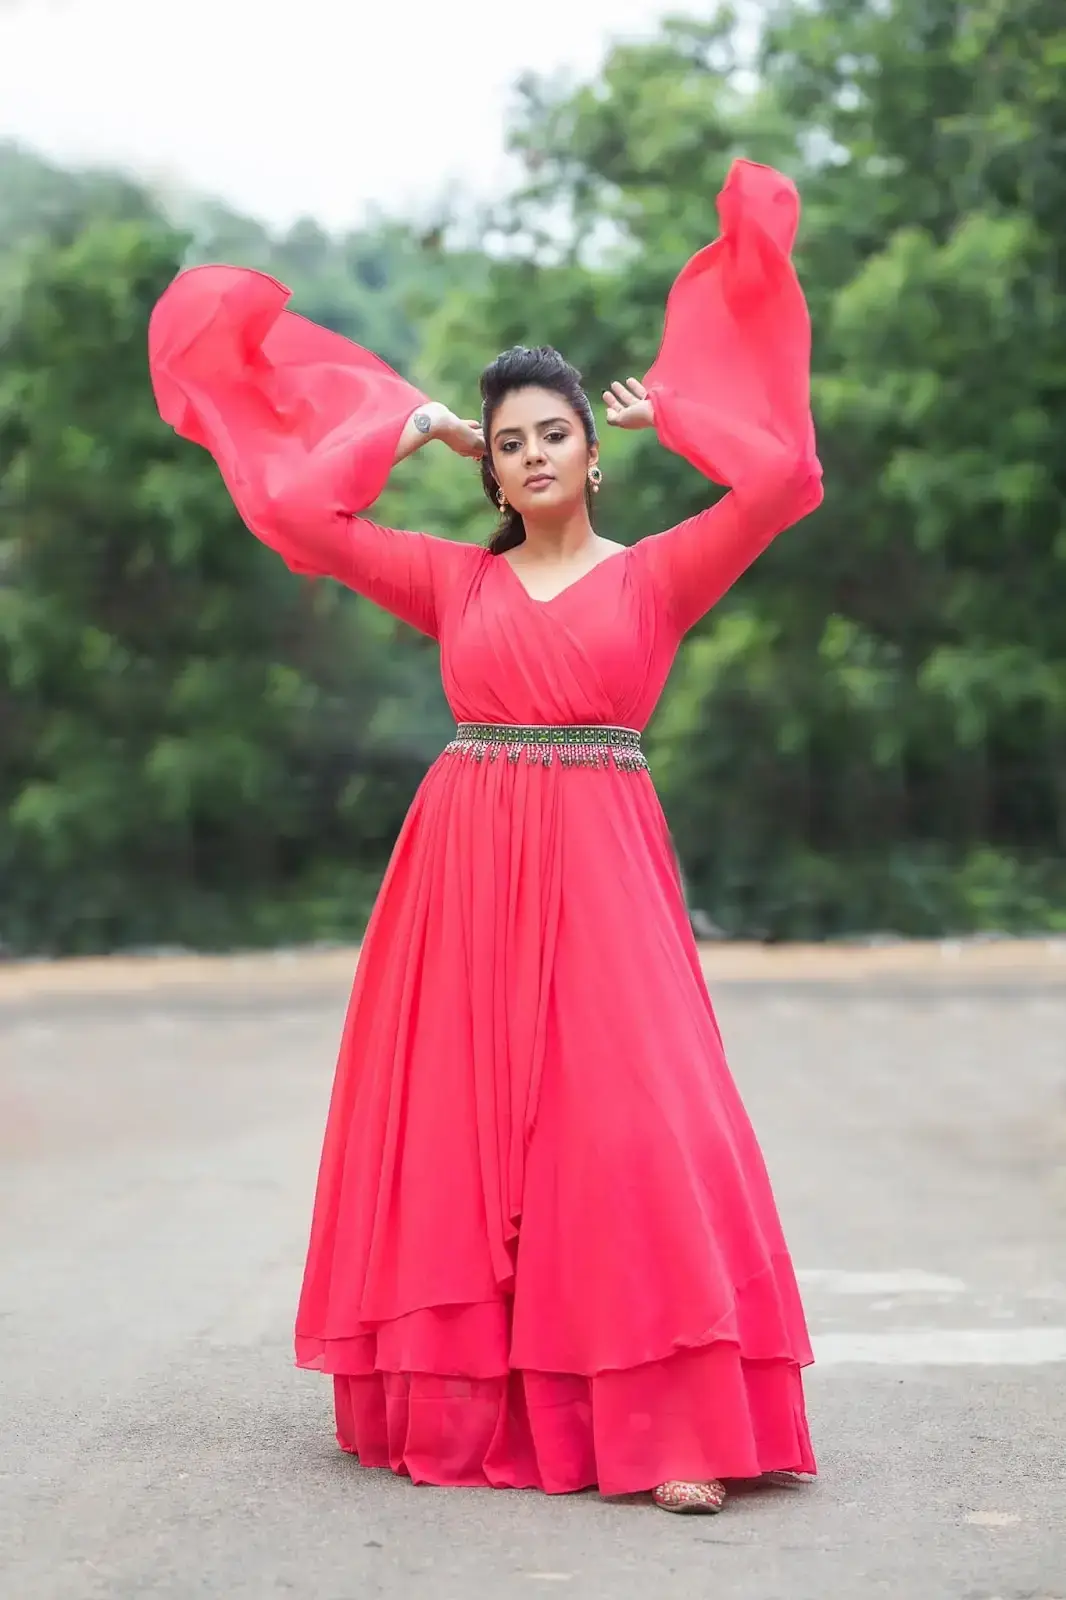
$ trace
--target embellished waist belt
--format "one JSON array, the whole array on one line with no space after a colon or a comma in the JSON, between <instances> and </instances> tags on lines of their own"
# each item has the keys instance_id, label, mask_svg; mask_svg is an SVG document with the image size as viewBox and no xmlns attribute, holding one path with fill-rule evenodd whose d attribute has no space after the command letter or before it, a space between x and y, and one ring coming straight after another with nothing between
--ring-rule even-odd
<instances>
[{"instance_id":1,"label":"embellished waist belt","mask_svg":"<svg viewBox=\"0 0 1066 1600\"><path fill-rule=\"evenodd\" d=\"M648 764L641 747L641 736L638 730L610 725L503 725L459 723L455 737L445 748L445 754L478 761L495 760L504 755L512 764L522 760L547 767L557 760L564 766L605 767L612 764L620 770L633 772L647 770Z\"/></svg>"}]
</instances>

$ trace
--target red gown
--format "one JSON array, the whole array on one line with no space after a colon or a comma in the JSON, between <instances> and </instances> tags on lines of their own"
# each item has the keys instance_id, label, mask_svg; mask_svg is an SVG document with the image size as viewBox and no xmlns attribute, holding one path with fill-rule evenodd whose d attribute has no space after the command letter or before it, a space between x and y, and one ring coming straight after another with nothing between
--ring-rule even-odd
<instances>
[{"instance_id":1,"label":"red gown","mask_svg":"<svg viewBox=\"0 0 1066 1600\"><path fill-rule=\"evenodd\" d=\"M437 1484L640 1491L672 1478L752 1477L772 1468L814 1472L800 1373L812 1356L793 1272L762 1157L728 1068L693 942L663 814L646 771L443 755L425 777L404 823L368 929L348 1011L330 1106L296 1332L297 1363L334 1375L338 1441L363 1461ZM789 255L799 209L793 186L770 169L739 162L720 197L721 237L686 266L670 295L661 353L647 377L660 438L733 490L712 508L605 561L546 603L532 599L509 563L480 549L354 517L381 491L405 420L423 397L363 350L283 310L286 289L260 274L216 266L183 273L159 303L151 329L151 367L162 414L183 434L210 448L249 527L297 570L332 576L439 641L445 694L460 723L645 726L682 638L774 536L822 498L809 406L809 321Z\"/></svg>"}]
</instances>

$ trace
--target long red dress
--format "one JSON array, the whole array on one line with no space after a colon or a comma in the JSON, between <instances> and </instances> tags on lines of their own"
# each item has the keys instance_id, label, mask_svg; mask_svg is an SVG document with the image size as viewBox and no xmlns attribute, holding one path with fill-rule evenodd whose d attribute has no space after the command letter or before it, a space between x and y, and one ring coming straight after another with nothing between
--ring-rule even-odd
<instances>
[{"instance_id":1,"label":"long red dress","mask_svg":"<svg viewBox=\"0 0 1066 1600\"><path fill-rule=\"evenodd\" d=\"M419 789L394 850L359 960L330 1106L296 1333L297 1363L334 1375L338 1441L363 1461L437 1484L640 1491L672 1478L752 1477L772 1468L814 1472L800 1374L811 1355L796 1283L761 1154L728 1068L690 930L663 814L647 771L442 754ZM734 491L709 510L606 560L547 603L533 600L505 558L352 516L378 494L418 392L360 349L284 311L285 288L263 275L222 267L195 269L176 280L153 316L150 357L161 412L182 433L211 449L250 528L298 570L333 576L440 642L444 689L458 722L504 725L614 724L641 730L653 711L682 637L775 535L822 498L809 406L809 323L789 254L799 211L793 186L770 169L736 163L719 202L723 234L684 269L670 297L661 353L647 378L660 437Z\"/></svg>"}]
</instances>

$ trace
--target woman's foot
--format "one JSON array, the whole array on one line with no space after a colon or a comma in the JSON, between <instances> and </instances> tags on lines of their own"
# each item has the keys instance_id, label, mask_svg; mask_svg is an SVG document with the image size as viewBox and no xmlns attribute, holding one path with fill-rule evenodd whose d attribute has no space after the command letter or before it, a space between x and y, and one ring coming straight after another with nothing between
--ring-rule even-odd
<instances>
[{"instance_id":1,"label":"woman's foot","mask_svg":"<svg viewBox=\"0 0 1066 1600\"><path fill-rule=\"evenodd\" d=\"M726 1489L720 1481L696 1482L673 1480L659 1485L653 1492L654 1503L661 1509L680 1514L714 1514L722 1509L726 1500Z\"/></svg>"}]
</instances>

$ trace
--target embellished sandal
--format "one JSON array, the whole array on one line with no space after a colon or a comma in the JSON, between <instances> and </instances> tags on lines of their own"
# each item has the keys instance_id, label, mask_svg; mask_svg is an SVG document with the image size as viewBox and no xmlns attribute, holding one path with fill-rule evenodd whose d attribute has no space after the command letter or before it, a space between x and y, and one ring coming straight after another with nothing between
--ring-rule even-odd
<instances>
[{"instance_id":1,"label":"embellished sandal","mask_svg":"<svg viewBox=\"0 0 1066 1600\"><path fill-rule=\"evenodd\" d=\"M713 1514L722 1510L726 1500L726 1489L720 1481L699 1482L675 1481L664 1482L653 1491L653 1500L660 1509L678 1514Z\"/></svg>"}]
</instances>

